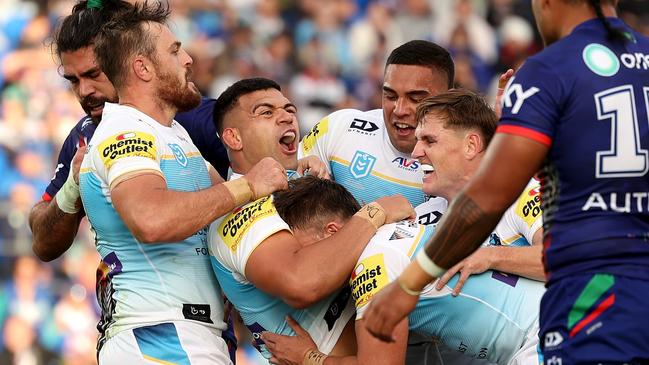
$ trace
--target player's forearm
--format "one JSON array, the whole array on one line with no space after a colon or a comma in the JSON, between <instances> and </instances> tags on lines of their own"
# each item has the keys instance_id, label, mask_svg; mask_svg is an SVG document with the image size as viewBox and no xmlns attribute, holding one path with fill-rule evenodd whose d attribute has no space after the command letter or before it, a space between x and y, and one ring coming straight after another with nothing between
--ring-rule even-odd
<instances>
[{"instance_id":1,"label":"player's forearm","mask_svg":"<svg viewBox=\"0 0 649 365\"><path fill-rule=\"evenodd\" d=\"M220 183L209 188L196 192L184 192L162 189L153 191L144 199L138 199L138 204L125 207L118 210L131 231L138 240L144 243L159 243L183 240L191 236L218 218L232 211L235 207L235 201L227 189Z\"/></svg>"},{"instance_id":2,"label":"player's forearm","mask_svg":"<svg viewBox=\"0 0 649 365\"><path fill-rule=\"evenodd\" d=\"M354 216L345 225L342 229L335 234L317 243L302 248L296 253L293 261L295 265L293 271L301 284L301 293L305 294L305 304L312 304L341 288L348 280L357 262L365 247L376 231L375 227L367 220Z\"/></svg>"},{"instance_id":3,"label":"player's forearm","mask_svg":"<svg viewBox=\"0 0 649 365\"><path fill-rule=\"evenodd\" d=\"M546 281L542 259L542 246L538 245L527 247L489 247L484 249L490 250L492 257L492 262L491 269L513 274L540 281Z\"/></svg>"},{"instance_id":4,"label":"player's forearm","mask_svg":"<svg viewBox=\"0 0 649 365\"><path fill-rule=\"evenodd\" d=\"M44 261L50 261L55 259L62 255L72 244L77 233L80 221L83 216L81 212L73 214L62 212L53 199L52 201L48 202L43 201L36 204L32 209L29 216L29 224L32 231L32 247L33 251L38 258Z\"/></svg>"},{"instance_id":5,"label":"player's forearm","mask_svg":"<svg viewBox=\"0 0 649 365\"><path fill-rule=\"evenodd\" d=\"M425 247L425 252L432 261L442 268L449 268L453 266L476 250L485 239L494 229L500 218L501 212L487 212L482 208L469 196L465 192L461 192L452 203L447 213L440 223L435 234Z\"/></svg>"}]
</instances>

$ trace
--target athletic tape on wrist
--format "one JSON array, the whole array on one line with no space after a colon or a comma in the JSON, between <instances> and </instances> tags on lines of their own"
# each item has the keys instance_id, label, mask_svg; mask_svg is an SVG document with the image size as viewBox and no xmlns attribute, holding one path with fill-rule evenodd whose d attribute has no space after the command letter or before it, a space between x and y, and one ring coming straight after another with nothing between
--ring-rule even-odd
<instances>
[{"instance_id":1,"label":"athletic tape on wrist","mask_svg":"<svg viewBox=\"0 0 649 365\"><path fill-rule=\"evenodd\" d=\"M416 261L425 272L429 275L433 277L438 278L444 274L447 270L442 268L437 265L431 260L423 249L416 255Z\"/></svg>"},{"instance_id":2,"label":"athletic tape on wrist","mask_svg":"<svg viewBox=\"0 0 649 365\"><path fill-rule=\"evenodd\" d=\"M245 177L235 179L222 183L228 190L232 196L234 200L237 207L250 202L253 197L252 191Z\"/></svg>"},{"instance_id":3,"label":"athletic tape on wrist","mask_svg":"<svg viewBox=\"0 0 649 365\"><path fill-rule=\"evenodd\" d=\"M327 357L328 356L316 350L312 349L310 349L305 355L302 365L322 365Z\"/></svg>"},{"instance_id":4,"label":"athletic tape on wrist","mask_svg":"<svg viewBox=\"0 0 649 365\"><path fill-rule=\"evenodd\" d=\"M354 215L367 220L378 230L385 222L386 218L385 212L381 205L375 202L373 202L362 207L362 208Z\"/></svg>"},{"instance_id":5,"label":"athletic tape on wrist","mask_svg":"<svg viewBox=\"0 0 649 365\"><path fill-rule=\"evenodd\" d=\"M73 174L73 168L71 168L69 172L68 177L63 185L60 189L55 196L55 200L60 210L68 214L76 214L80 209L76 203L80 196L79 185L75 182Z\"/></svg>"},{"instance_id":6,"label":"athletic tape on wrist","mask_svg":"<svg viewBox=\"0 0 649 365\"><path fill-rule=\"evenodd\" d=\"M418 297L421 293L421 291L411 290L413 289L408 288L406 284L402 281L401 277L400 276L397 280L397 283L402 290L407 294L412 296L416 296Z\"/></svg>"}]
</instances>

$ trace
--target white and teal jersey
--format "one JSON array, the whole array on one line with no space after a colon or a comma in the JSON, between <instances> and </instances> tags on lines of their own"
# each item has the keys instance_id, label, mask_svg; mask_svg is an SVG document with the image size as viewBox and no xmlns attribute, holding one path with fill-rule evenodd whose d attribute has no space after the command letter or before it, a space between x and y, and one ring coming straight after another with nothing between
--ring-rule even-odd
<instances>
[{"instance_id":1,"label":"white and teal jersey","mask_svg":"<svg viewBox=\"0 0 649 365\"><path fill-rule=\"evenodd\" d=\"M422 188L423 173L417 160L395 149L391 143L383 119L382 109L378 109L365 112L352 109L344 109L335 112L321 120L300 143L299 153L300 157L312 155L317 156L328 165L330 174L334 180L342 185L362 204L366 204L386 195L400 194L405 196L415 208L426 200Z\"/></svg>"},{"instance_id":2,"label":"white and teal jersey","mask_svg":"<svg viewBox=\"0 0 649 365\"><path fill-rule=\"evenodd\" d=\"M258 349L267 359L271 356L259 336L262 331L268 331L286 335L295 335L285 320L286 315L291 315L311 336L321 352L329 353L337 342L345 326L354 314L354 310L349 290L343 290L305 309L298 310L289 306L280 298L269 295L254 286L245 276L247 262L253 251L268 237L283 230L290 231L289 227L279 216L273 204L273 196L268 196L248 204L217 220L210 226L209 241L210 252L213 268L226 296L239 312L245 324L252 333Z\"/></svg>"},{"instance_id":3,"label":"white and teal jersey","mask_svg":"<svg viewBox=\"0 0 649 365\"><path fill-rule=\"evenodd\" d=\"M491 236L488 245L499 245L517 247L528 246L532 245L534 235L542 226L542 215L540 195L540 182L533 178L528 184L519 197L505 213Z\"/></svg>"},{"instance_id":4,"label":"white and teal jersey","mask_svg":"<svg viewBox=\"0 0 649 365\"><path fill-rule=\"evenodd\" d=\"M458 297L450 295L458 279L458 274L439 292L431 284L424 288L416 307L409 317L409 329L439 339L448 347L475 358L484 358L497 363L507 363L521 347L530 332L536 330L540 300L544 290L543 283L493 271L488 271L480 275L473 275L467 280ZM397 278L410 262L418 250L422 248L433 233L435 228L407 222L401 222L382 226L363 252L350 281L357 311L357 319L361 318L372 297L385 286Z\"/></svg>"},{"instance_id":5,"label":"white and teal jersey","mask_svg":"<svg viewBox=\"0 0 649 365\"><path fill-rule=\"evenodd\" d=\"M96 246L102 260L98 269L97 293L102 312L99 328L101 333L100 344L120 331L167 321L189 321L221 330L226 328L223 318L223 305L221 292L210 265L207 246L207 226L184 241L149 244L143 244L134 237L112 205L110 188L121 179L146 171L158 174L164 178L169 189L180 191L195 191L212 186L206 163L182 126L175 122L167 128L134 108L107 103L104 108L103 118L88 146L82 165L80 176L81 196L86 213L96 235Z\"/></svg>"},{"instance_id":6,"label":"white and teal jersey","mask_svg":"<svg viewBox=\"0 0 649 365\"><path fill-rule=\"evenodd\" d=\"M527 186L516 201L506 210L494 231L483 244L483 246L501 246L520 247L531 246L533 243L533 237L537 230L542 229L542 214L540 200L540 182L535 179L531 179ZM420 224L436 226L443 213L447 210L446 201L442 199L432 199L414 208Z\"/></svg>"}]
</instances>

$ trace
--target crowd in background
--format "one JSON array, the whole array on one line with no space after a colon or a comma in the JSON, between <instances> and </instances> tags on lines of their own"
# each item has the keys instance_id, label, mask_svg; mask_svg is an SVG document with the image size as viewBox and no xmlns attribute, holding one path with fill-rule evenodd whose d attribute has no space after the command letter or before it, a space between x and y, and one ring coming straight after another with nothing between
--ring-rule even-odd
<instances>
[{"instance_id":1,"label":"crowd in background","mask_svg":"<svg viewBox=\"0 0 649 365\"><path fill-rule=\"evenodd\" d=\"M383 69L386 55L395 47L410 39L428 39L445 47L452 53L456 66L456 84L488 95L495 91L496 77L507 68L515 68L528 56L542 47L534 26L529 0L171 0L173 29L194 60L194 81L205 96L215 97L237 79L260 75L278 81L284 92L298 107L301 133L305 134L321 117L339 108L380 109ZM0 0L0 112L0 364L8 364L12 354L30 348L20 365L55 364L95 364L96 325L98 313L94 291L95 271L99 258L94 248L93 236L85 219L74 246L62 257L50 263L42 263L31 253L31 235L27 221L29 210L40 199L54 171L60 146L83 112L64 79L50 48L50 37L59 19L70 12L74 0ZM649 0L621 0L620 17L637 30L649 35ZM250 363L243 353L239 364Z\"/></svg>"}]
</instances>

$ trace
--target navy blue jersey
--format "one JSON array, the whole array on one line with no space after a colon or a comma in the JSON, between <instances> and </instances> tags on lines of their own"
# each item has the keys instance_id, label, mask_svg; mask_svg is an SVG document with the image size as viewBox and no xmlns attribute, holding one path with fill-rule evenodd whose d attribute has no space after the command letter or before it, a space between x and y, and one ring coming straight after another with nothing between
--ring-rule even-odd
<instances>
[{"instance_id":1,"label":"navy blue jersey","mask_svg":"<svg viewBox=\"0 0 649 365\"><path fill-rule=\"evenodd\" d=\"M67 179L73 157L80 145L83 146L90 140L97 126L89 116L85 116L80 120L70 132L63 144L60 151L56 168L53 176L42 197L44 201L51 201Z\"/></svg>"},{"instance_id":2,"label":"navy blue jersey","mask_svg":"<svg viewBox=\"0 0 649 365\"><path fill-rule=\"evenodd\" d=\"M200 151L204 159L210 163L225 180L227 176L229 165L229 161L227 155L226 150L218 136L213 120L213 112L216 101L215 99L203 98L201 103L198 107L186 112L180 113L175 116L175 120L181 124L186 129L194 144Z\"/></svg>"},{"instance_id":3,"label":"navy blue jersey","mask_svg":"<svg viewBox=\"0 0 649 365\"><path fill-rule=\"evenodd\" d=\"M550 281L574 273L608 273L649 279L649 141L649 39L634 32L618 19L609 17L612 26L625 29L636 38L627 42L610 41L600 20L592 19L577 26L572 33L526 61L510 82L503 98L503 112L498 131L528 137L550 147L545 165L542 193L545 236L545 264Z\"/></svg>"},{"instance_id":4,"label":"navy blue jersey","mask_svg":"<svg viewBox=\"0 0 649 365\"><path fill-rule=\"evenodd\" d=\"M187 112L177 114L175 118L187 131L192 140L203 156L217 171L226 180L229 164L226 151L217 134L212 118L215 101L214 99L203 98L201 103L198 107ZM85 116L74 127L64 142L59 155L57 167L51 181L42 197L46 201L50 201L56 194L68 177L71 162L79 146L84 145L89 141L94 133L96 125L89 116Z\"/></svg>"}]
</instances>

